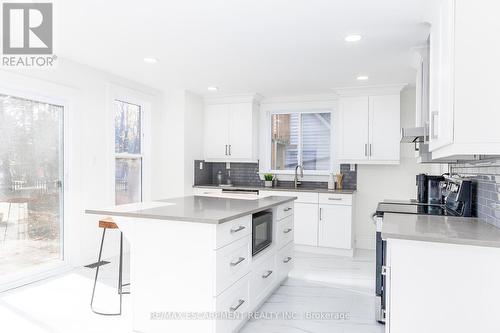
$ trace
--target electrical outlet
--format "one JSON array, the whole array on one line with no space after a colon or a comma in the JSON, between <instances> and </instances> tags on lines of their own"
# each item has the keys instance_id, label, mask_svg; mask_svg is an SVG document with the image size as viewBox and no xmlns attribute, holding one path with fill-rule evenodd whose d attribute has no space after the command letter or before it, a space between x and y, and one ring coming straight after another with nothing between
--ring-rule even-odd
<instances>
[{"instance_id":1,"label":"electrical outlet","mask_svg":"<svg viewBox=\"0 0 500 333\"><path fill-rule=\"evenodd\" d=\"M202 170L203 170L203 163L201 160L199 163L199 169Z\"/></svg>"},{"instance_id":2,"label":"electrical outlet","mask_svg":"<svg viewBox=\"0 0 500 333\"><path fill-rule=\"evenodd\" d=\"M231 169L230 164L230 162L226 162L226 169Z\"/></svg>"},{"instance_id":3,"label":"electrical outlet","mask_svg":"<svg viewBox=\"0 0 500 333\"><path fill-rule=\"evenodd\" d=\"M354 164L350 164L350 171L355 171L355 169L356 165Z\"/></svg>"}]
</instances>

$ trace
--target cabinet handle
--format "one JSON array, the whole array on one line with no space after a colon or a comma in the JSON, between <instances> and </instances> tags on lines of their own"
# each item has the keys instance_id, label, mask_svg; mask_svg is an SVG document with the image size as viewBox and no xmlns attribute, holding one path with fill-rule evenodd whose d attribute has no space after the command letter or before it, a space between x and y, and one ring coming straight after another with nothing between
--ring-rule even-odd
<instances>
[{"instance_id":1,"label":"cabinet handle","mask_svg":"<svg viewBox=\"0 0 500 333\"><path fill-rule=\"evenodd\" d=\"M431 112L430 127L430 135L431 139L438 139L438 135L436 132L436 119L438 116L439 115L437 110Z\"/></svg>"},{"instance_id":2,"label":"cabinet handle","mask_svg":"<svg viewBox=\"0 0 500 333\"><path fill-rule=\"evenodd\" d=\"M235 266L236 266L245 260L245 258L243 257L239 257L239 259L235 262L231 262L230 265L234 267Z\"/></svg>"},{"instance_id":3,"label":"cabinet handle","mask_svg":"<svg viewBox=\"0 0 500 333\"><path fill-rule=\"evenodd\" d=\"M284 212L287 212L291 210L293 208L290 207L288 207L284 209Z\"/></svg>"},{"instance_id":4,"label":"cabinet handle","mask_svg":"<svg viewBox=\"0 0 500 333\"><path fill-rule=\"evenodd\" d=\"M247 227L243 226L239 226L239 227L235 229L232 229L231 228L230 233L236 233L245 229Z\"/></svg>"},{"instance_id":5,"label":"cabinet handle","mask_svg":"<svg viewBox=\"0 0 500 333\"><path fill-rule=\"evenodd\" d=\"M287 263L293 259L290 257L286 257L283 261L283 263Z\"/></svg>"},{"instance_id":6,"label":"cabinet handle","mask_svg":"<svg viewBox=\"0 0 500 333\"><path fill-rule=\"evenodd\" d=\"M319 219L322 220L322 208L320 208L319 211Z\"/></svg>"},{"instance_id":7,"label":"cabinet handle","mask_svg":"<svg viewBox=\"0 0 500 333\"><path fill-rule=\"evenodd\" d=\"M229 145L229 154L231 157L231 145Z\"/></svg>"},{"instance_id":8,"label":"cabinet handle","mask_svg":"<svg viewBox=\"0 0 500 333\"><path fill-rule=\"evenodd\" d=\"M228 153L228 145L225 145L225 154L227 157Z\"/></svg>"},{"instance_id":9,"label":"cabinet handle","mask_svg":"<svg viewBox=\"0 0 500 333\"><path fill-rule=\"evenodd\" d=\"M232 313L233 312L235 311L245 303L245 300L241 299L239 299L238 303L239 304L234 307L230 307L229 309Z\"/></svg>"},{"instance_id":10,"label":"cabinet handle","mask_svg":"<svg viewBox=\"0 0 500 333\"><path fill-rule=\"evenodd\" d=\"M367 151L367 144L364 145L364 149L365 157L367 157L368 156Z\"/></svg>"},{"instance_id":11,"label":"cabinet handle","mask_svg":"<svg viewBox=\"0 0 500 333\"><path fill-rule=\"evenodd\" d=\"M369 156L372 156L372 145L370 142L369 147Z\"/></svg>"},{"instance_id":12,"label":"cabinet handle","mask_svg":"<svg viewBox=\"0 0 500 333\"><path fill-rule=\"evenodd\" d=\"M292 231L292 229L290 228L288 228L284 230L283 233L287 234L288 233Z\"/></svg>"},{"instance_id":13,"label":"cabinet handle","mask_svg":"<svg viewBox=\"0 0 500 333\"><path fill-rule=\"evenodd\" d=\"M262 274L262 278L264 278L264 279L269 277L273 272L272 270L268 270L263 276Z\"/></svg>"},{"instance_id":14,"label":"cabinet handle","mask_svg":"<svg viewBox=\"0 0 500 333\"><path fill-rule=\"evenodd\" d=\"M343 199L341 198L335 198L329 197L328 200L340 201Z\"/></svg>"}]
</instances>

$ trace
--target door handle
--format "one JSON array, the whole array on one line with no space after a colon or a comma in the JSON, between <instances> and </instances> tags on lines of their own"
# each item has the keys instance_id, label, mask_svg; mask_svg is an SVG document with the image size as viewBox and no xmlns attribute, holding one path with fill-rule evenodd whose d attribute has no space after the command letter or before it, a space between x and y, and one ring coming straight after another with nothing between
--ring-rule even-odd
<instances>
[{"instance_id":1,"label":"door handle","mask_svg":"<svg viewBox=\"0 0 500 333\"><path fill-rule=\"evenodd\" d=\"M283 261L283 263L287 263L293 259L290 257L286 257Z\"/></svg>"},{"instance_id":2,"label":"door handle","mask_svg":"<svg viewBox=\"0 0 500 333\"><path fill-rule=\"evenodd\" d=\"M288 233L292 231L292 229L290 228L288 228L284 230L283 233L287 234Z\"/></svg>"},{"instance_id":3,"label":"door handle","mask_svg":"<svg viewBox=\"0 0 500 333\"><path fill-rule=\"evenodd\" d=\"M228 153L228 145L225 145L225 154L227 157Z\"/></svg>"}]
</instances>

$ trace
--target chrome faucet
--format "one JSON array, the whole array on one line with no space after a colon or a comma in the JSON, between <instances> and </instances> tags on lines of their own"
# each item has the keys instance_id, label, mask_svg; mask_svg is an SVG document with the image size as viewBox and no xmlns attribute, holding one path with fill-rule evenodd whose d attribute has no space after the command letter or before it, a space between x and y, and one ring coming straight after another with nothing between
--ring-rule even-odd
<instances>
[{"instance_id":1,"label":"chrome faucet","mask_svg":"<svg viewBox=\"0 0 500 333\"><path fill-rule=\"evenodd\" d=\"M301 186L301 182L298 178L298 174L299 173L297 173L299 166L301 170L300 175L300 177L303 178L303 167L301 165L297 165L295 168L295 172L294 183L295 188L297 188L300 184Z\"/></svg>"}]
</instances>

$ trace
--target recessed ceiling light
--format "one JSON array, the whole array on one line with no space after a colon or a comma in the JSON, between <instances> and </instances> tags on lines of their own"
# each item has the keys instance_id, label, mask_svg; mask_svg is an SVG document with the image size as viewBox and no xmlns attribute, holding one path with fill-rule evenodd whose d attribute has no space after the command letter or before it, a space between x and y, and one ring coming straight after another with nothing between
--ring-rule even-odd
<instances>
[{"instance_id":1,"label":"recessed ceiling light","mask_svg":"<svg viewBox=\"0 0 500 333\"><path fill-rule=\"evenodd\" d=\"M158 59L153 57L146 57L142 60L145 60L143 61L149 64L154 64L158 62Z\"/></svg>"},{"instance_id":2,"label":"recessed ceiling light","mask_svg":"<svg viewBox=\"0 0 500 333\"><path fill-rule=\"evenodd\" d=\"M361 81L368 80L368 76L365 75L361 75L356 78L356 79Z\"/></svg>"},{"instance_id":3,"label":"recessed ceiling light","mask_svg":"<svg viewBox=\"0 0 500 333\"><path fill-rule=\"evenodd\" d=\"M216 92L218 91L218 87L214 86L209 86L207 89L207 90L212 92Z\"/></svg>"},{"instance_id":4,"label":"recessed ceiling light","mask_svg":"<svg viewBox=\"0 0 500 333\"><path fill-rule=\"evenodd\" d=\"M358 34L351 34L353 35L349 35L345 37L345 41L348 42L356 42L361 40L362 38L362 36Z\"/></svg>"}]
</instances>

